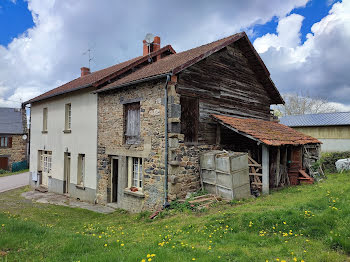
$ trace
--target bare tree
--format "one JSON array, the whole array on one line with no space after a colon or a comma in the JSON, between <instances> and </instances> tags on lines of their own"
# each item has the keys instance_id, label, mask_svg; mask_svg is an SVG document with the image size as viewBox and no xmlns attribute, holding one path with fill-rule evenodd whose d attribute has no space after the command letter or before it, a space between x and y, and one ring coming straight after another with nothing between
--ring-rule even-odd
<instances>
[{"instance_id":1,"label":"bare tree","mask_svg":"<svg viewBox=\"0 0 350 262\"><path fill-rule=\"evenodd\" d=\"M316 97L312 97L308 95L304 95L301 93L297 94L286 94L282 96L285 101L285 105L281 105L276 108L277 114L284 116L289 115L315 114L320 113L325 113L336 112L337 110L327 99L323 98Z\"/></svg>"}]
</instances>

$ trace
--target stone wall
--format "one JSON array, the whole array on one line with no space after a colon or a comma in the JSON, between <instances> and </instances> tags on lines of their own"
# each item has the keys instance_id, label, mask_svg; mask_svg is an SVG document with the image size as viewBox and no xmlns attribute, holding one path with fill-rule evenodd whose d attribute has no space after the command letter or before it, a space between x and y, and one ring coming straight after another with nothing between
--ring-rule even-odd
<instances>
[{"instance_id":1,"label":"stone wall","mask_svg":"<svg viewBox=\"0 0 350 262\"><path fill-rule=\"evenodd\" d=\"M97 202L106 204L111 202L111 171L112 161L118 161L118 200L114 204L118 207L134 212L139 212L143 210L155 210L161 208L164 202L164 156L165 152L164 125L164 88L165 80L158 82L150 82L127 88L99 94L98 103L98 177ZM185 144L180 123L181 115L180 95L176 91L177 78L173 76L168 85L168 108L169 146L168 195L170 201L179 198L184 198L188 192L195 192L200 188L199 163L200 153L209 150L222 149L217 145ZM140 101L141 143L137 145L124 145L124 103ZM130 156L143 158L144 182L143 191L133 194L127 188L127 174L126 159Z\"/></svg>"},{"instance_id":2,"label":"stone wall","mask_svg":"<svg viewBox=\"0 0 350 262\"><path fill-rule=\"evenodd\" d=\"M118 197L117 206L131 211L138 212L144 209L153 210L157 209L163 205L164 185L164 148L165 144L164 133L164 89L165 79L158 82L150 82L110 92L99 94L98 103L98 149L97 202L105 204L111 202L110 196L111 188L111 163L112 158L118 158L119 163L118 178ZM135 102L140 100L141 143L134 145L126 145L124 142L124 104L130 102ZM141 194L131 194L127 189L127 178L126 157L143 157L143 185L143 192L137 192Z\"/></svg>"},{"instance_id":3,"label":"stone wall","mask_svg":"<svg viewBox=\"0 0 350 262\"><path fill-rule=\"evenodd\" d=\"M8 157L9 163L9 168L11 171L12 167L12 163L26 160L26 140L23 140L22 137L24 135L7 135L8 137L12 137L12 147L10 148L0 148L0 156Z\"/></svg>"}]
</instances>

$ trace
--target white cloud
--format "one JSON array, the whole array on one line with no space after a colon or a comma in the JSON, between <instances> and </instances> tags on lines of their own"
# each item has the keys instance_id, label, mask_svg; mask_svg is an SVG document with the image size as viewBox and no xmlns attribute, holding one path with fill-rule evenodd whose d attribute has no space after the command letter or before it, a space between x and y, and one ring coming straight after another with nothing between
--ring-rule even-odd
<instances>
[{"instance_id":1,"label":"white cloud","mask_svg":"<svg viewBox=\"0 0 350 262\"><path fill-rule=\"evenodd\" d=\"M93 53L92 70L94 71L142 54L142 40L146 33L151 32L161 36L162 44L172 44L176 50L180 51L200 45L237 32L246 28L250 28L257 23L264 24L274 16L283 17L295 8L304 6L309 0L270 0L268 5L263 1L223 1L219 3L211 1L202 1L200 5L195 1L166 1L124 1L107 0L103 1L85 0L70 1L66 0L28 0L28 5L33 17L35 26L16 38L7 46L0 46L0 106L16 106L20 104L12 101L26 100L79 76L81 66L87 66L87 57L81 54L90 46L94 46Z\"/></svg>"},{"instance_id":2,"label":"white cloud","mask_svg":"<svg viewBox=\"0 0 350 262\"><path fill-rule=\"evenodd\" d=\"M350 105L350 76L349 72L350 64L350 50L349 46L350 40L350 0L343 0L343 2L335 3L332 7L328 15L318 22L313 25L303 44L300 43L300 33L303 17L299 15L292 14L279 20L277 34L268 34L256 39L254 42L255 47L260 53L271 73L272 78L281 92L287 93L303 91L315 96L326 98L330 101L342 104ZM344 109L349 108L344 105Z\"/></svg>"}]
</instances>

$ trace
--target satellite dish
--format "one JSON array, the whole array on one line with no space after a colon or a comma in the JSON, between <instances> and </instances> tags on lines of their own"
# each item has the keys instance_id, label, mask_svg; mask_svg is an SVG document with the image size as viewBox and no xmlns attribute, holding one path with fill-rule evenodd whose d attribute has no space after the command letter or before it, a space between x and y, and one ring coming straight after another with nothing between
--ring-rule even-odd
<instances>
[{"instance_id":1,"label":"satellite dish","mask_svg":"<svg viewBox=\"0 0 350 262\"><path fill-rule=\"evenodd\" d=\"M23 140L26 140L27 139L27 135L25 133L22 137Z\"/></svg>"},{"instance_id":2,"label":"satellite dish","mask_svg":"<svg viewBox=\"0 0 350 262\"><path fill-rule=\"evenodd\" d=\"M147 33L144 40L145 40L148 45L150 45L154 40L154 35L150 33Z\"/></svg>"}]
</instances>

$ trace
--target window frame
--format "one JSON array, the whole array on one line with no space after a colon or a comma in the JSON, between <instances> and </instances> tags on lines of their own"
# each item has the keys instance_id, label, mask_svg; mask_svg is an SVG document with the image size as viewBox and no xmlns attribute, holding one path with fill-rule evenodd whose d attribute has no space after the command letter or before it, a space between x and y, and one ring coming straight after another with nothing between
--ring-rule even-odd
<instances>
[{"instance_id":1,"label":"window frame","mask_svg":"<svg viewBox=\"0 0 350 262\"><path fill-rule=\"evenodd\" d=\"M127 161L128 163L127 167L128 177L128 188L132 188L132 187L136 188L140 191L142 191L143 187L144 179L143 170L143 158L139 157L127 157ZM137 165L137 171L136 168L135 168ZM137 173L137 177L135 176Z\"/></svg>"},{"instance_id":2,"label":"window frame","mask_svg":"<svg viewBox=\"0 0 350 262\"><path fill-rule=\"evenodd\" d=\"M72 120L71 107L71 103L67 103L66 105L65 103L65 130L70 131L71 129Z\"/></svg>"},{"instance_id":3,"label":"window frame","mask_svg":"<svg viewBox=\"0 0 350 262\"><path fill-rule=\"evenodd\" d=\"M124 131L123 129L124 137L124 143L127 144L136 144L140 143L141 133L141 104L138 100L138 102L125 103L124 106L124 117L123 115L124 121ZM129 110L138 110L138 122L139 120L138 127L138 134L135 136L130 136L127 134L128 130L128 122L129 120L128 115Z\"/></svg>"},{"instance_id":4,"label":"window frame","mask_svg":"<svg viewBox=\"0 0 350 262\"><path fill-rule=\"evenodd\" d=\"M44 107L46 108L43 108L43 119L42 128L42 132L48 132L48 107Z\"/></svg>"},{"instance_id":5,"label":"window frame","mask_svg":"<svg viewBox=\"0 0 350 262\"><path fill-rule=\"evenodd\" d=\"M8 148L9 146L9 138L6 136L1 136L0 139L0 147L3 148Z\"/></svg>"}]
</instances>

